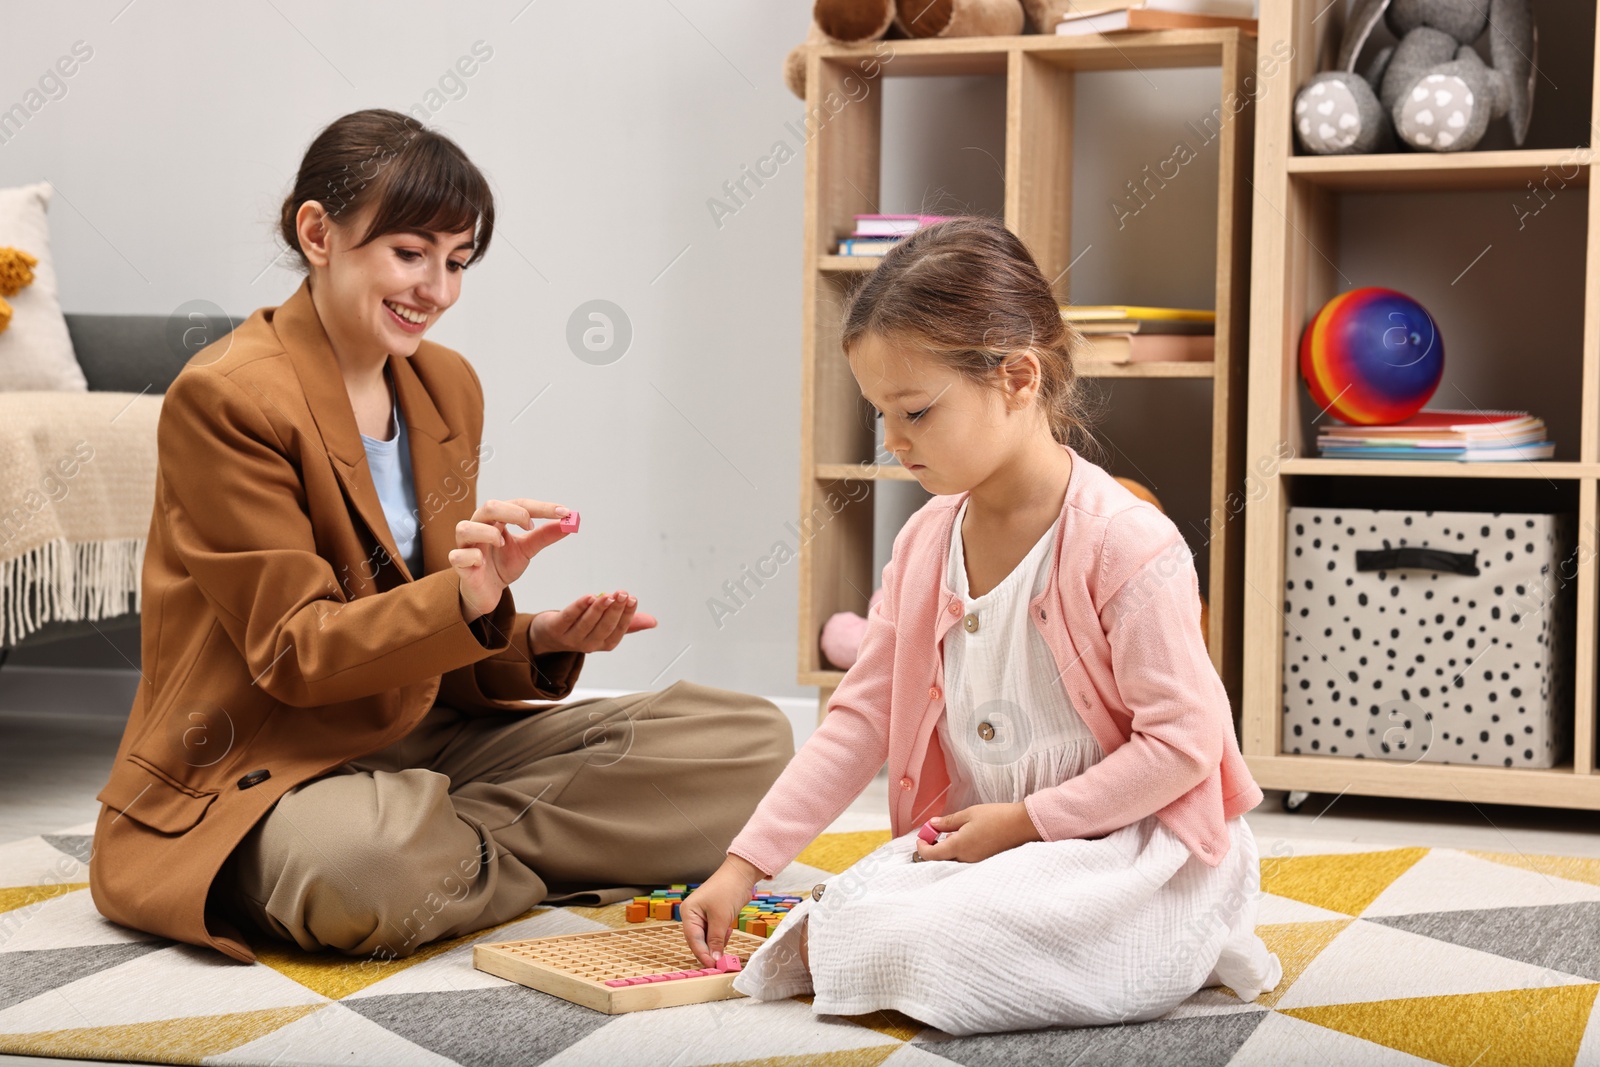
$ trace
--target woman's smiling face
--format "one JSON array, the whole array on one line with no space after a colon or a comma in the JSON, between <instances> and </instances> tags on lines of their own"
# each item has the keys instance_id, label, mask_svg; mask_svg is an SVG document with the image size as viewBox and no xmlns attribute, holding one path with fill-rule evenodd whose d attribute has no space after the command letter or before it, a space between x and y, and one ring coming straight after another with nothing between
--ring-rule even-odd
<instances>
[{"instance_id":1,"label":"woman's smiling face","mask_svg":"<svg viewBox=\"0 0 1600 1067\"><path fill-rule=\"evenodd\" d=\"M420 230L389 233L355 248L376 206L370 205L344 220L320 216L331 224L326 242L327 256L316 256L308 250L315 274L314 286L330 299L325 306L338 309L342 321L336 331L344 341L398 356L413 355L423 335L459 297L463 272L473 253L474 229L454 233ZM321 206L309 201L301 207L302 221L316 225Z\"/></svg>"}]
</instances>

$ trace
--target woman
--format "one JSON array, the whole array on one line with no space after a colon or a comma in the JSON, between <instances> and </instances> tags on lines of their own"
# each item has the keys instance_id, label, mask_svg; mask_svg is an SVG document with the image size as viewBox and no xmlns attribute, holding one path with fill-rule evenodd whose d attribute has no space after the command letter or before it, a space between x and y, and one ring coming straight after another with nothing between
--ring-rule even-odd
<instances>
[{"instance_id":1,"label":"woman","mask_svg":"<svg viewBox=\"0 0 1600 1067\"><path fill-rule=\"evenodd\" d=\"M485 255L495 221L488 182L452 141L391 110L363 110L334 121L309 147L282 213L281 234L308 276L283 306L263 309L190 361L167 392L160 421L157 496L143 569L142 678L102 803L90 879L96 905L111 920L252 960L252 934L390 959L428 942L503 922L556 895L700 879L715 869L725 848L794 751L787 721L768 701L682 682L659 692L549 706L570 693L587 653L614 648L625 634L656 625L627 593L582 598L560 611L517 613L509 588L537 554L565 536L554 522L567 508L523 498L474 504L477 472L493 451L481 445L482 388L468 361L422 336L459 297L462 270Z\"/></svg>"}]
</instances>

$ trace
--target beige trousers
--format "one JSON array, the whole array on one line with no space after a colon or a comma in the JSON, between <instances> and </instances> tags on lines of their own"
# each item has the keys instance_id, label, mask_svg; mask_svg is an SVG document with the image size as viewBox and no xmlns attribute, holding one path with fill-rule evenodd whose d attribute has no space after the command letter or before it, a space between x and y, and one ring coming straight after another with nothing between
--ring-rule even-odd
<instances>
[{"instance_id":1,"label":"beige trousers","mask_svg":"<svg viewBox=\"0 0 1600 1067\"><path fill-rule=\"evenodd\" d=\"M644 887L705 879L720 864L731 841L794 752L791 726L773 704L755 697L680 681L661 691L573 702L526 716L468 716L438 703L411 733L386 749L288 791L242 842L219 875L218 892L239 918L310 951L325 947L385 959L406 956L428 942L506 922L545 900L618 900Z\"/></svg>"}]
</instances>

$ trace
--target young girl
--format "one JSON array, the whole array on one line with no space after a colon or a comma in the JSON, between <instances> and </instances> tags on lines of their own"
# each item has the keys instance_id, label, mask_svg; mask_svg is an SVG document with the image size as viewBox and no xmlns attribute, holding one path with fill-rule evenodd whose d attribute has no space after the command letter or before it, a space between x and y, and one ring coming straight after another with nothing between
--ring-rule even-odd
<instances>
[{"instance_id":1,"label":"young girl","mask_svg":"<svg viewBox=\"0 0 1600 1067\"><path fill-rule=\"evenodd\" d=\"M846 311L842 343L862 393L885 420L885 446L935 496L899 532L857 661L836 691L824 722L784 771L729 849L725 863L683 906L685 935L701 962L712 964L755 882L781 870L856 797L887 760L893 840L816 889L749 960L734 987L761 1000L814 992L814 1012L853 1015L890 1007L952 1034L1139 1020L1161 1016L1203 986L1224 983L1246 1001L1277 985L1282 969L1253 931L1259 880L1257 848L1242 814L1262 799L1235 744L1228 698L1202 642L1198 583L1189 552L1175 525L1068 443L1084 431L1072 360L1080 337L1064 325L1051 289L1023 244L996 221L962 217L907 236L866 279ZM928 819L943 838L929 844L916 833Z\"/></svg>"}]
</instances>

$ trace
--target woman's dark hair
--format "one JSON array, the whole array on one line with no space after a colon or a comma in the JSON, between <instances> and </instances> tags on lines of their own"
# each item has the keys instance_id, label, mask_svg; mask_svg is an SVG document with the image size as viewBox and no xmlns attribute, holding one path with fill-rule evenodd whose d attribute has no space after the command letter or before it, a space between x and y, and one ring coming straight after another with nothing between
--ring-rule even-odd
<instances>
[{"instance_id":1,"label":"woman's dark hair","mask_svg":"<svg viewBox=\"0 0 1600 1067\"><path fill-rule=\"evenodd\" d=\"M296 216L303 202L318 201L334 220L345 221L373 202L378 206L356 248L382 236L412 228L448 233L476 229L470 266L486 253L494 228L493 196L486 178L451 139L427 128L411 116L387 109L369 109L346 114L323 129L306 150L291 193L282 204L279 220L280 235L297 257L303 270L310 269L297 238Z\"/></svg>"},{"instance_id":2,"label":"woman's dark hair","mask_svg":"<svg viewBox=\"0 0 1600 1067\"><path fill-rule=\"evenodd\" d=\"M1035 352L1042 369L1039 399L1056 441L1097 452L1090 428L1090 402L1082 395L1074 360L1084 341L1078 331L1061 317L1058 301L1025 245L998 220L964 215L919 230L897 242L853 293L844 312L841 341L846 354L868 333L920 347L978 384L996 385L995 369L1025 349Z\"/></svg>"}]
</instances>

